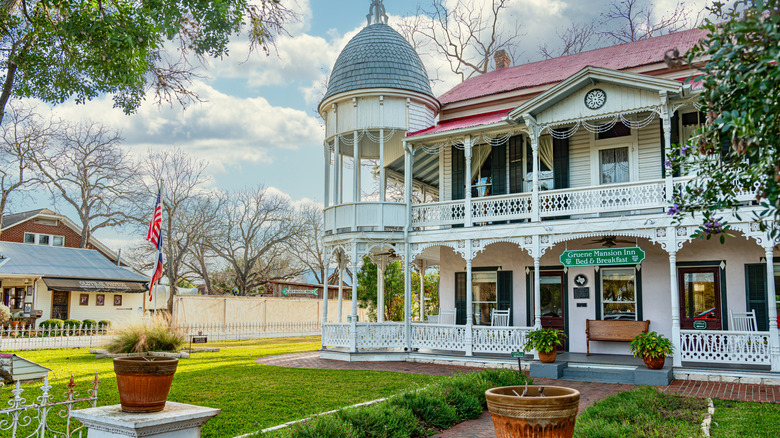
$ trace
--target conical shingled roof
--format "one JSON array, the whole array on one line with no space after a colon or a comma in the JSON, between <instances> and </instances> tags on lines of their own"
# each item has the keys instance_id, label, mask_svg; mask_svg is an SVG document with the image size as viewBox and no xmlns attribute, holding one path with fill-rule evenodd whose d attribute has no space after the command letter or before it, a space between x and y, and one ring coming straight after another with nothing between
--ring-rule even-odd
<instances>
[{"instance_id":1,"label":"conical shingled roof","mask_svg":"<svg viewBox=\"0 0 780 438\"><path fill-rule=\"evenodd\" d=\"M410 44L396 31L386 24L378 23L366 27L350 40L339 56L332 70L327 91L323 100L338 93L367 88L392 88L417 92L435 98L432 92L427 74L418 55Z\"/></svg>"}]
</instances>

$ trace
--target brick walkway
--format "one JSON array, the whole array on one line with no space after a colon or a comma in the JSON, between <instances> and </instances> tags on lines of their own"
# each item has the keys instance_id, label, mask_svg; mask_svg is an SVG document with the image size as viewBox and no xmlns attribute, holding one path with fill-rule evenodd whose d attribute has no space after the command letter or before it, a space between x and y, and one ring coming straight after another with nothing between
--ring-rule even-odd
<instances>
[{"instance_id":1,"label":"brick walkway","mask_svg":"<svg viewBox=\"0 0 780 438\"><path fill-rule=\"evenodd\" d=\"M346 362L319 358L319 352L310 352L267 357L256 360L260 364L300 368L373 370L448 376L455 372L467 372L480 369L456 366L401 362ZM664 391L675 392L687 396L708 397L735 400L780 403L780 386L674 380L669 386L657 388ZM564 381L540 378L534 378L535 385L566 386L579 390L581 394L580 412L602 399L633 388L633 385ZM494 438L495 434L490 415L486 412L477 419L461 423L448 430L442 432L435 437L443 438Z\"/></svg>"}]
</instances>

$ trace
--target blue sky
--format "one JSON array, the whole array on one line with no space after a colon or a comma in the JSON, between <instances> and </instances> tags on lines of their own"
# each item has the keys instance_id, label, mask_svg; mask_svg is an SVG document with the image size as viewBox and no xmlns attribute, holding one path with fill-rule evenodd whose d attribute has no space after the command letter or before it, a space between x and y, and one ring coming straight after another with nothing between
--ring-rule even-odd
<instances>
[{"instance_id":1,"label":"blue sky","mask_svg":"<svg viewBox=\"0 0 780 438\"><path fill-rule=\"evenodd\" d=\"M67 102L52 109L57 116L71 120L90 119L103 122L121 131L125 139L124 146L131 154L141 157L150 149L159 150L178 146L193 155L209 162L210 186L229 190L262 184L288 194L293 201L312 200L321 203L323 166L321 145L325 133L315 108L324 92L325 79L341 49L365 24L370 0L281 0L298 12L301 20L288 25L289 35L277 37L277 49L267 56L261 52L247 53L247 42L241 36L230 42L230 57L209 62L200 72L207 77L192 86L205 101L182 108L178 105L157 107L151 98L134 115L128 116L113 108L108 95L83 105ZM519 59L513 60L515 64L538 59L537 46L547 40L555 46L555 32L564 28L572 21L586 22L599 17L609 0L509 0L505 17L506 27L519 27L524 35L518 42ZM428 71L438 71L441 81L434 84L434 93L441 94L459 81L454 75L448 74L443 59L421 54ZM419 0L384 0L393 27L401 17L414 16ZM40 193L34 197L12 199L11 212L51 206L49 198ZM142 238L101 230L96 236L113 248L126 247ZM656 10L661 13L674 5L677 0L655 0ZM705 0L688 0L692 8L701 8ZM76 218L63 204L54 207L63 213Z\"/></svg>"}]
</instances>

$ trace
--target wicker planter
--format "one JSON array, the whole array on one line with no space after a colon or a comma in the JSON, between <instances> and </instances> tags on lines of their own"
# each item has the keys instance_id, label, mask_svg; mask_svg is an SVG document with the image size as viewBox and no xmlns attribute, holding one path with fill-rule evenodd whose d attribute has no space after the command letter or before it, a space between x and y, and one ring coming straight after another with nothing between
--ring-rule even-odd
<instances>
[{"instance_id":1,"label":"wicker planter","mask_svg":"<svg viewBox=\"0 0 780 438\"><path fill-rule=\"evenodd\" d=\"M513 391L521 395L525 387L519 386L493 388L486 391L487 405L492 417L497 438L571 438L573 435L576 417L578 412L580 395L579 391L569 388L553 386L529 386L527 397L517 397ZM539 388L543 388L543 397L539 397Z\"/></svg>"},{"instance_id":2,"label":"wicker planter","mask_svg":"<svg viewBox=\"0 0 780 438\"><path fill-rule=\"evenodd\" d=\"M663 356L655 358L652 358L648 356L643 356L643 360L647 368L652 369L662 369L665 363L665 357Z\"/></svg>"},{"instance_id":3,"label":"wicker planter","mask_svg":"<svg viewBox=\"0 0 780 438\"><path fill-rule=\"evenodd\" d=\"M553 349L553 351L545 353L546 352L539 351L537 352L538 356L538 359L543 363L553 363L556 359L557 355L557 351Z\"/></svg>"},{"instance_id":4,"label":"wicker planter","mask_svg":"<svg viewBox=\"0 0 780 438\"><path fill-rule=\"evenodd\" d=\"M128 357L113 359L114 369L116 374L121 406L124 412L145 413L163 411L171 385L173 376L177 369L178 359L165 357Z\"/></svg>"}]
</instances>

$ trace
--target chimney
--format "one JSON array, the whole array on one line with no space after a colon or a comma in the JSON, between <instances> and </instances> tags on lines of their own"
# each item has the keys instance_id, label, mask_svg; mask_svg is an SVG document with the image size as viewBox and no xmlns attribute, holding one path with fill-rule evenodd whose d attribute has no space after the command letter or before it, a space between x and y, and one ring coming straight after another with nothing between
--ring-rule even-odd
<instances>
[{"instance_id":1,"label":"chimney","mask_svg":"<svg viewBox=\"0 0 780 438\"><path fill-rule=\"evenodd\" d=\"M511 66L511 60L508 54L505 50L501 49L494 53L494 58L496 66L496 70L506 68Z\"/></svg>"}]
</instances>

